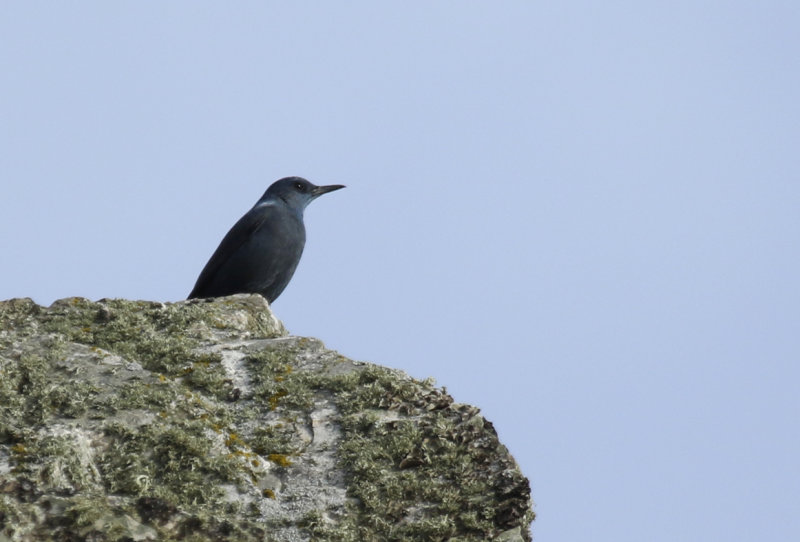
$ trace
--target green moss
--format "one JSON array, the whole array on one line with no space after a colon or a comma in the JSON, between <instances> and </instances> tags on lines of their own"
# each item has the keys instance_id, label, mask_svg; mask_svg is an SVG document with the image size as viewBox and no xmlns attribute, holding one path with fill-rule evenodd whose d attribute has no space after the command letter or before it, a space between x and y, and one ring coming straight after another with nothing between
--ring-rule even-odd
<instances>
[{"instance_id":1,"label":"green moss","mask_svg":"<svg viewBox=\"0 0 800 542\"><path fill-rule=\"evenodd\" d=\"M314 378L307 373L295 371L293 367L300 352L300 347L296 343L293 347L268 348L248 356L245 360L252 380L254 399L271 410L276 410L279 405L289 410L306 410L312 405Z\"/></svg>"},{"instance_id":2,"label":"green moss","mask_svg":"<svg viewBox=\"0 0 800 542\"><path fill-rule=\"evenodd\" d=\"M127 359L136 360L150 371L176 375L180 374L183 368L198 357L193 351L199 344L184 332L202 319L203 311L189 307L184 310L176 310L174 306L165 306L159 303L141 302L131 302L112 300L99 304L80 298L57 301L43 320L43 326L46 331L61 334L69 341L101 348Z\"/></svg>"},{"instance_id":3,"label":"green moss","mask_svg":"<svg viewBox=\"0 0 800 542\"><path fill-rule=\"evenodd\" d=\"M147 409L153 411L159 411L175 403L179 395L180 391L177 387L159 379L149 380L133 380L120 386L119 393L108 397L102 405L114 411L122 409L128 410L133 409Z\"/></svg>"},{"instance_id":4,"label":"green moss","mask_svg":"<svg viewBox=\"0 0 800 542\"><path fill-rule=\"evenodd\" d=\"M499 444L493 434L488 438L476 409L464 412L451 406L449 396L433 388L432 383L415 381L381 367L370 367L361 371L329 378L326 385L336 391L337 405L344 414L339 459L348 476L348 495L355 499L348 514L334 531L327 529L324 522L309 518L306 529L320 540L339 540L337 532L357 533L361 539L399 540L440 540L459 535L459 540L485 540L497 535L502 503L508 496L503 494L493 473L483 472ZM527 481L518 474L517 506L527 507Z\"/></svg>"},{"instance_id":5,"label":"green moss","mask_svg":"<svg viewBox=\"0 0 800 542\"><path fill-rule=\"evenodd\" d=\"M278 454L286 456L291 455L299 451L298 445L295 440L295 431L292 425L288 423L277 422L269 425L262 425L255 428L252 434L248 439L248 442L254 452L263 457L266 457L273 454Z\"/></svg>"},{"instance_id":6,"label":"green moss","mask_svg":"<svg viewBox=\"0 0 800 542\"><path fill-rule=\"evenodd\" d=\"M197 354L193 351L200 345L200 336L191 330L209 325L218 329L228 329L230 325L220 313L217 305L205 303L185 304L165 304L149 302L134 302L123 300L105 300L101 303L93 303L80 297L57 301L41 318L44 330L62 335L69 341L95 346L129 359L135 359L148 370L174 376L182 375L188 367L206 362L218 364L219 358L205 354ZM250 332L275 336L270 330L272 324L259 315L249 313ZM197 380L200 385L209 385L209 380L218 383L217 378L201 379ZM225 300L223 304L236 307L242 300Z\"/></svg>"},{"instance_id":7,"label":"green moss","mask_svg":"<svg viewBox=\"0 0 800 542\"><path fill-rule=\"evenodd\" d=\"M104 516L108 513L108 506L105 498L90 498L77 500L67 507L59 523L74 528L79 531L92 526Z\"/></svg>"},{"instance_id":8,"label":"green moss","mask_svg":"<svg viewBox=\"0 0 800 542\"><path fill-rule=\"evenodd\" d=\"M16 298L0 302L0 330L14 329L18 333L25 335L29 334L31 330L29 323L34 318L41 314L43 308L35 303L31 298Z\"/></svg>"},{"instance_id":9,"label":"green moss","mask_svg":"<svg viewBox=\"0 0 800 542\"><path fill-rule=\"evenodd\" d=\"M106 480L111 491L140 496L151 495L177 506L190 508L197 505L210 504L220 505L223 493L219 486L224 483L239 483L243 476L242 463L230 456L212 453L211 444L205 433L207 427L201 422L173 422L168 425L156 422L135 431L126 426L112 424L106 428L106 435L116 444L100 457L100 462L106 475Z\"/></svg>"},{"instance_id":10,"label":"green moss","mask_svg":"<svg viewBox=\"0 0 800 542\"><path fill-rule=\"evenodd\" d=\"M233 385L224 368L221 363L222 357L217 354L204 354L198 356L194 359L182 370L184 382L189 386L199 391L208 393L221 400L227 400L231 398L233 393Z\"/></svg>"},{"instance_id":11,"label":"green moss","mask_svg":"<svg viewBox=\"0 0 800 542\"><path fill-rule=\"evenodd\" d=\"M76 374L71 375L57 363L63 355L63 341L51 340L45 355L22 353L16 362L4 364L0 381L0 419L10 417L27 425L43 423L52 416L75 418L85 414L99 390ZM55 369L63 374L54 385L52 373Z\"/></svg>"}]
</instances>

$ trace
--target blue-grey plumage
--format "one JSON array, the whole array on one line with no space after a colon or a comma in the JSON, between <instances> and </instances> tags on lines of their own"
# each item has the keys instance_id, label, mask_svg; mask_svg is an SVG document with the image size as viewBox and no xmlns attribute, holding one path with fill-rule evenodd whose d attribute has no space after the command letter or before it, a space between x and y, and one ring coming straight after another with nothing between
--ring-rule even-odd
<instances>
[{"instance_id":1,"label":"blue-grey plumage","mask_svg":"<svg viewBox=\"0 0 800 542\"><path fill-rule=\"evenodd\" d=\"M304 210L309 203L321 195L345 187L341 185L317 186L300 177L287 177L274 182L253 207L228 232L202 271L188 299L217 297L239 293L259 293L271 303L282 293L292 277L301 257L305 243Z\"/></svg>"}]
</instances>

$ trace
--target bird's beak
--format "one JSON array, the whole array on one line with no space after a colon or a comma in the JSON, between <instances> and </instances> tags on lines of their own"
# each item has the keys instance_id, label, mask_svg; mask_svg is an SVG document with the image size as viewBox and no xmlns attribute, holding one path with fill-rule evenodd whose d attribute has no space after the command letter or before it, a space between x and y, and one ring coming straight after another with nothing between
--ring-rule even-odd
<instances>
[{"instance_id":1,"label":"bird's beak","mask_svg":"<svg viewBox=\"0 0 800 542\"><path fill-rule=\"evenodd\" d=\"M326 193L334 191L346 187L343 185L327 185L323 186L317 186L312 189L311 193L314 198L318 197Z\"/></svg>"}]
</instances>

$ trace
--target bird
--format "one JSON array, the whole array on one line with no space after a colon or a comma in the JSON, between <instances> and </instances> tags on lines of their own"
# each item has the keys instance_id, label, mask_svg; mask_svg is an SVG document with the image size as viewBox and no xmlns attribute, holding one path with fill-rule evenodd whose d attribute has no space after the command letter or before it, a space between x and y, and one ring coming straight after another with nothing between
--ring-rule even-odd
<instances>
[{"instance_id":1,"label":"bird","mask_svg":"<svg viewBox=\"0 0 800 542\"><path fill-rule=\"evenodd\" d=\"M318 186L301 177L284 177L270 185L263 195L249 211L239 219L226 235L201 272L187 299L219 297L240 293L259 293L271 304L276 300L290 282L299 262L305 245L306 233L303 219L304 211L308 204L319 196L346 187L342 185Z\"/></svg>"}]
</instances>

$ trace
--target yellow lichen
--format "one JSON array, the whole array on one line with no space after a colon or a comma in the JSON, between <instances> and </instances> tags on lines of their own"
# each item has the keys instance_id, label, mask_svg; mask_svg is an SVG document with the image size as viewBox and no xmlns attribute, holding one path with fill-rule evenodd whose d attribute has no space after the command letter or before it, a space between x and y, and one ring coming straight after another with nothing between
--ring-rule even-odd
<instances>
[{"instance_id":1,"label":"yellow lichen","mask_svg":"<svg viewBox=\"0 0 800 542\"><path fill-rule=\"evenodd\" d=\"M286 455L282 454L273 453L268 455L268 459L274 463L282 467L287 467L292 465L291 461Z\"/></svg>"},{"instance_id":2,"label":"yellow lichen","mask_svg":"<svg viewBox=\"0 0 800 542\"><path fill-rule=\"evenodd\" d=\"M268 398L268 402L270 410L274 410L278 407L279 400L287 395L287 390L281 390Z\"/></svg>"}]
</instances>

